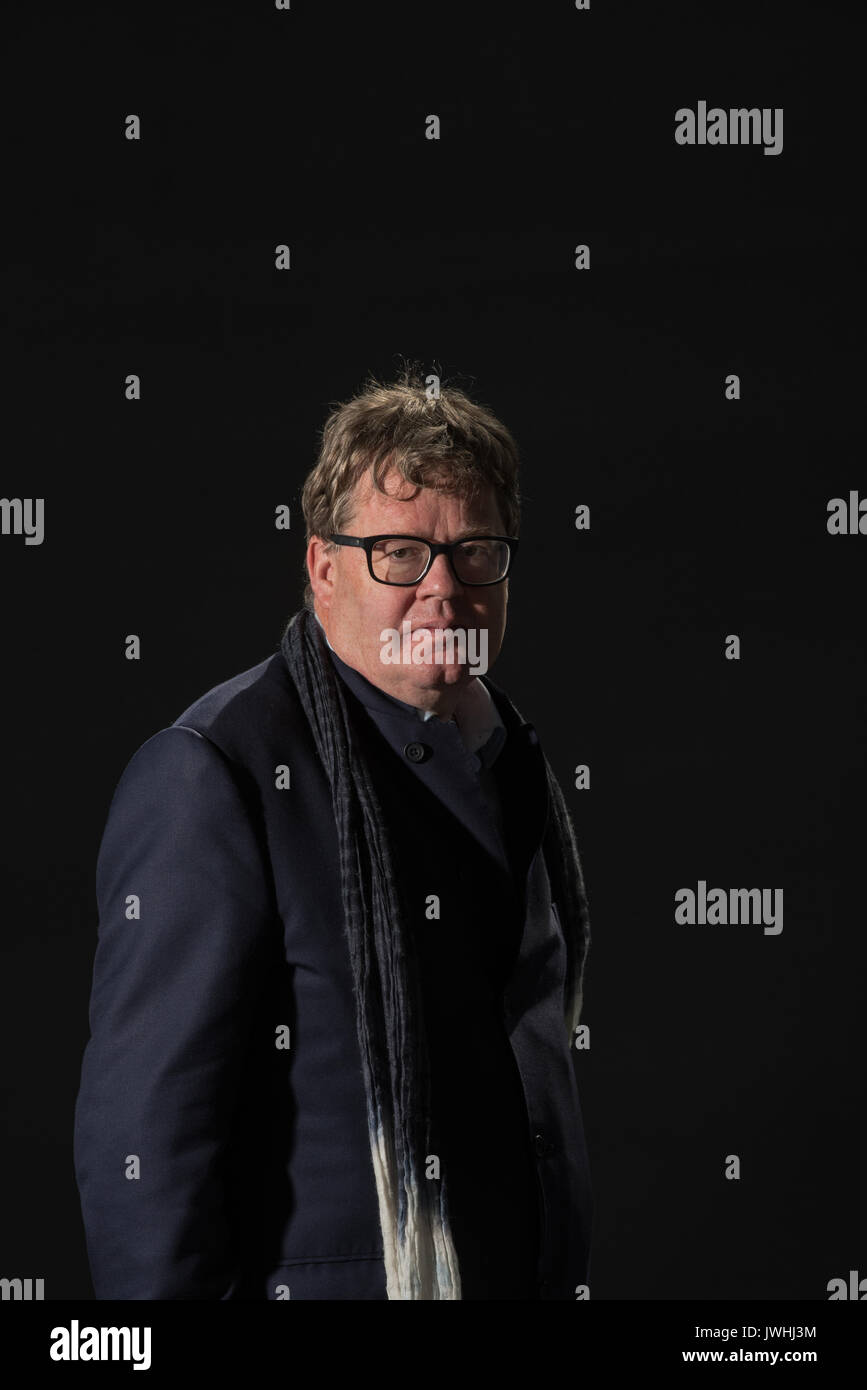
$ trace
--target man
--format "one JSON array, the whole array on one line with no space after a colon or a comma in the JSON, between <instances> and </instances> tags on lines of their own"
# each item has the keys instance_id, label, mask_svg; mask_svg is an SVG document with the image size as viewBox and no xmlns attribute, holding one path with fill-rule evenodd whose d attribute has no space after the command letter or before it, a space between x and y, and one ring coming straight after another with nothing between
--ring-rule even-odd
<instances>
[{"instance_id":1,"label":"man","mask_svg":"<svg viewBox=\"0 0 867 1390\"><path fill-rule=\"evenodd\" d=\"M483 671L500 653L519 519L516 445L494 415L448 386L433 400L409 371L390 387L375 382L331 414L303 496L307 535L305 604L287 625L278 653L205 694L134 754L115 791L97 865L99 937L75 1131L75 1162L96 1297L125 1299L572 1299L588 1278L592 1201L572 1042L580 1013L589 930L583 883L568 812L534 730Z\"/></svg>"}]
</instances>

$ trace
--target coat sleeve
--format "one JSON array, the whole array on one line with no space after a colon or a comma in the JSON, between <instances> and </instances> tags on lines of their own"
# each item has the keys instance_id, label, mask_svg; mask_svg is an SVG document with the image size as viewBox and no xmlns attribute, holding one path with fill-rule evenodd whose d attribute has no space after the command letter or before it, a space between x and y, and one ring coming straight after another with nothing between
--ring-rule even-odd
<instances>
[{"instance_id":1,"label":"coat sleeve","mask_svg":"<svg viewBox=\"0 0 867 1390\"><path fill-rule=\"evenodd\" d=\"M115 790L97 860L96 884L99 919L89 1014L90 1036L84 1052L74 1125L74 1161L94 1290L98 1299L229 1299L239 1284L222 1164L231 1131L244 1053L254 1029L275 917L269 859L252 802L227 757L208 739L192 729L174 725L149 738L128 763Z\"/></svg>"}]
</instances>

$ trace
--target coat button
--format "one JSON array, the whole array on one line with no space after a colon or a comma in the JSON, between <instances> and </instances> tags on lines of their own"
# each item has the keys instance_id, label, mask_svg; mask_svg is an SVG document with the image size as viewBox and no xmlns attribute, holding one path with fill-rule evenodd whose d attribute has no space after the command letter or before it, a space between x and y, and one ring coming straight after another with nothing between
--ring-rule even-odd
<instances>
[{"instance_id":1,"label":"coat button","mask_svg":"<svg viewBox=\"0 0 867 1390\"><path fill-rule=\"evenodd\" d=\"M426 760L429 754L429 750L424 744L416 742L410 742L405 746L404 753L408 760L414 763L420 763Z\"/></svg>"},{"instance_id":2,"label":"coat button","mask_svg":"<svg viewBox=\"0 0 867 1390\"><path fill-rule=\"evenodd\" d=\"M539 1298L544 1299L548 1297L550 1290L550 1285L548 1281L543 1279L539 1281L538 1288Z\"/></svg>"},{"instance_id":3,"label":"coat button","mask_svg":"<svg viewBox=\"0 0 867 1390\"><path fill-rule=\"evenodd\" d=\"M536 1154L540 1157L547 1157L553 1150L553 1145L542 1133L537 1133L534 1137L534 1143Z\"/></svg>"}]
</instances>

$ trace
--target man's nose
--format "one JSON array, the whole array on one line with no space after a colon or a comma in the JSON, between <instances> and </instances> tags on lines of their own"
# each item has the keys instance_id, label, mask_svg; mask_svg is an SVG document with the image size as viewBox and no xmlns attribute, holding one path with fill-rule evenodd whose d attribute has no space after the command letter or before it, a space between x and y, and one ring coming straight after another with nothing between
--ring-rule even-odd
<instances>
[{"instance_id":1,"label":"man's nose","mask_svg":"<svg viewBox=\"0 0 867 1390\"><path fill-rule=\"evenodd\" d=\"M447 597L456 596L462 592L463 587L455 576L450 564L448 556L440 553L435 559L428 573L420 583L417 590L418 597L434 596Z\"/></svg>"}]
</instances>

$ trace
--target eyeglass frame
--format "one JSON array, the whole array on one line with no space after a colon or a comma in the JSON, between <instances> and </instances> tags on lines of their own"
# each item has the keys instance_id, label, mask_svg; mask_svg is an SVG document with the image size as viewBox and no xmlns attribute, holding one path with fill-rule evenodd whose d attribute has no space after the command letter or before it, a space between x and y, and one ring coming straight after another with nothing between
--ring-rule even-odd
<instances>
[{"instance_id":1,"label":"eyeglass frame","mask_svg":"<svg viewBox=\"0 0 867 1390\"><path fill-rule=\"evenodd\" d=\"M439 554L446 554L452 572L458 583L467 587L489 587L503 582L510 574L513 560L519 545L519 538L485 533L470 535L449 543L436 543L416 535L389 532L363 537L355 537L340 533L333 533L327 537L331 544L354 546L365 550L370 577L376 582L393 587L415 587L426 577ZM411 581L392 581L380 578L374 573L372 555L374 544L385 539L403 539L414 540L429 547L428 563L419 577ZM488 540L506 543L508 548L506 573L496 580L475 582L462 580L456 571L453 555L455 547L477 540Z\"/></svg>"}]
</instances>

